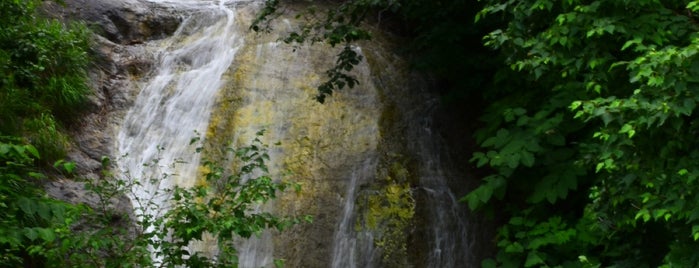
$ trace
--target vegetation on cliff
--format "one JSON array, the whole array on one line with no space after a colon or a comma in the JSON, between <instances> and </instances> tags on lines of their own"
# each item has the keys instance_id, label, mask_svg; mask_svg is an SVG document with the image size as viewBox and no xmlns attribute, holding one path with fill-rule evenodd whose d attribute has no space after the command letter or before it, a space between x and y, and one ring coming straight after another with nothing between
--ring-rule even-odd
<instances>
[{"instance_id":1,"label":"vegetation on cliff","mask_svg":"<svg viewBox=\"0 0 699 268\"><path fill-rule=\"evenodd\" d=\"M0 220L0 261L3 265L16 267L23 263L28 266L44 265L40 256L47 253L41 250L44 245L55 242L58 236L67 234L71 222L76 220L79 208L47 197L37 182L47 177L37 170L38 164L45 165L65 156L68 139L63 128L64 124L73 122L88 93L86 70L89 61L87 55L88 33L85 27L78 24L68 25L38 17L33 10L41 1L0 1ZM66 168L73 169L73 165L67 164Z\"/></svg>"},{"instance_id":2,"label":"vegetation on cliff","mask_svg":"<svg viewBox=\"0 0 699 268\"><path fill-rule=\"evenodd\" d=\"M36 15L34 9L41 1L1 1L0 6L0 94L0 134L5 135L24 136L39 150L45 163L64 157L67 144L67 138L62 130L64 125L75 122L77 113L82 109L88 92L86 69L89 63L88 54L89 39L86 27L80 24L65 25L57 21L44 19Z\"/></svg>"},{"instance_id":3,"label":"vegetation on cliff","mask_svg":"<svg viewBox=\"0 0 699 268\"><path fill-rule=\"evenodd\" d=\"M439 78L439 91L449 112L465 113L464 118L482 118L479 124L452 122L456 126L476 127L472 132L477 145L470 161L482 175L482 184L463 198L472 209L494 217L500 226L495 239L498 250L481 264L486 267L690 267L698 265L699 234L699 192L695 182L699 173L696 137L698 42L696 13L699 9L699 1L638 1L460 0L438 1L349 0L340 2L326 12L306 11L299 16L309 23L288 36L287 42L325 42L350 49L355 41L371 38L371 34L362 24L369 22L394 32L404 39L416 67L430 71ZM339 54L337 68L328 71L328 82L319 86L318 102L354 81L347 73L362 55ZM252 29L265 29L265 17L275 13L280 1L270 0ZM460 143L471 144L471 138L463 137Z\"/></svg>"},{"instance_id":4,"label":"vegetation on cliff","mask_svg":"<svg viewBox=\"0 0 699 268\"><path fill-rule=\"evenodd\" d=\"M67 24L37 16L35 9L42 3L38 0L1 0L0 5L0 267L172 267L184 265L188 267L236 267L238 261L234 243L239 238L248 238L267 229L282 230L305 219L256 211L256 206L276 197L279 192L292 185L269 177L266 163L269 159L266 146L260 142L261 130L249 146L219 149L236 158L228 160L223 157L205 162L201 176L205 182L192 188L172 188L154 194L171 202L170 206L147 199L136 212L115 211L114 201L134 194L131 187L138 183L136 178L111 174L109 159L103 159L104 171L98 179L85 181L87 192L79 204L70 204L48 196L41 185L57 176L72 179L76 165L62 160L70 143L64 128L77 121L89 95L87 69L90 64L89 49L91 33L82 23ZM218 247L218 252L208 255L192 250L190 242L204 239L212 236ZM154 169L177 163L159 163L157 158L142 164ZM239 168L232 170L220 166L234 162ZM161 211L158 217L146 212L146 208ZM192 148L192 155L204 149ZM147 178L156 183L161 178ZM281 265L283 261L277 260L274 265Z\"/></svg>"}]
</instances>

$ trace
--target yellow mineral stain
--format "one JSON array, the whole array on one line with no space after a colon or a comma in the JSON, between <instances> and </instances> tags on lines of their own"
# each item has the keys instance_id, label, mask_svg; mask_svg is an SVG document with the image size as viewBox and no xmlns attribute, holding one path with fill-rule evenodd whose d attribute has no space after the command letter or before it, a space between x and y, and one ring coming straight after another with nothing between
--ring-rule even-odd
<instances>
[{"instance_id":1,"label":"yellow mineral stain","mask_svg":"<svg viewBox=\"0 0 699 268\"><path fill-rule=\"evenodd\" d=\"M361 83L356 87L335 92L323 105L312 100L317 93L316 87L326 78L325 72L332 64L337 50L319 44L312 46L300 46L295 52L287 45L275 41L275 37L248 35L243 37L246 43L239 51L229 70L223 75L224 85L219 92L210 118L209 127L204 135L204 159L223 159L227 156L222 149L227 145L248 144L256 132L263 128L268 130L262 140L271 147L270 155L274 163L270 163L270 173L275 174L289 173L282 179L302 184L301 192L287 191L277 198L275 209L282 214L294 215L330 213L325 227L334 228L336 212L327 212L327 207L336 205L339 194L347 183L339 180L347 176L338 173L348 161L361 161L361 157L379 153L380 147L384 146L382 135L400 136L402 133L385 133L384 126L392 124L398 117L397 112L383 105L385 100L392 96L384 96L390 83L400 86L410 81L406 71L404 76L390 77L395 69L394 58L383 56L383 48L370 47L364 48L366 60L353 71ZM368 197L367 212L364 216L372 229L391 224L398 226L396 231L386 230L386 236L374 242L384 249L385 257L404 257L407 240L400 238L403 227L410 223L414 213L414 201L410 192L409 173L401 162L392 166L388 164L381 167L386 170L373 186L379 194ZM200 176L195 185L206 185L202 175L211 171L203 166L199 168ZM235 163L223 163L234 171ZM278 141L282 142L280 146L271 145ZM277 29L286 29L284 25L278 25ZM299 230L311 227L299 225ZM239 20L245 20L246 13Z\"/></svg>"}]
</instances>

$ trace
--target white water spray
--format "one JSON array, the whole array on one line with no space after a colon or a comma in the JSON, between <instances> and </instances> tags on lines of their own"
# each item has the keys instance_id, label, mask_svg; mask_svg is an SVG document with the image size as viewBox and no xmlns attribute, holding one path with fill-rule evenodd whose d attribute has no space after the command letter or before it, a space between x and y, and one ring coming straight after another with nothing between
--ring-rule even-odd
<instances>
[{"instance_id":1,"label":"white water spray","mask_svg":"<svg viewBox=\"0 0 699 268\"><path fill-rule=\"evenodd\" d=\"M188 14L172 37L150 44L158 59L154 73L144 82L134 104L125 117L116 140L117 155L124 157L117 162L127 180L135 180L138 184L133 187L132 203L138 214L156 217L163 214L168 208L168 200L163 191L177 186L189 187L195 184L200 159L194 148L189 145L191 139L200 134L205 135L216 93L222 86L221 77L231 64L236 53L243 43L234 26L234 11L224 5L223 1L216 3L209 1L156 1L175 5Z\"/></svg>"},{"instance_id":2,"label":"white water spray","mask_svg":"<svg viewBox=\"0 0 699 268\"><path fill-rule=\"evenodd\" d=\"M340 223L338 228L335 234L332 263L331 268L356 267L363 267L370 268L374 266L373 262L376 252L373 245L373 237L371 232L365 231L355 232L356 213L355 208L357 196L357 186L361 183L371 179L376 169L376 158L371 158L364 161L363 165L356 170L352 172L347 191L344 197L344 206Z\"/></svg>"},{"instance_id":3,"label":"white water spray","mask_svg":"<svg viewBox=\"0 0 699 268\"><path fill-rule=\"evenodd\" d=\"M431 118L425 117L416 121L414 150L418 153L419 159L422 164L420 171L420 188L424 193L426 204L422 204L430 211L425 215L427 224L426 229L426 242L429 250L426 263L428 268L437 268L460 267L467 264L472 257L468 255L470 244L467 228L466 208L458 202L456 197L449 187L448 180L449 175L445 169L447 162L442 156L443 149L438 135L434 135L432 130L433 126ZM429 116L432 112L426 112Z\"/></svg>"},{"instance_id":4,"label":"white water spray","mask_svg":"<svg viewBox=\"0 0 699 268\"><path fill-rule=\"evenodd\" d=\"M406 138L411 141L408 149L419 165L416 175L419 179L419 183L413 191L414 196L421 196L418 206L423 208L419 217L423 217L424 225L413 227L421 230L420 250L424 250L424 267L433 268L449 268L464 267L472 257L468 251L471 242L468 238L468 223L465 212L466 208L460 204L447 183L450 176L448 160L442 157L444 150L439 135L434 135L432 118L435 99L426 96L420 105L406 108L404 119L407 127ZM374 246L373 233L369 231L359 231L356 227L358 214L364 212L356 210L360 189L359 185L373 179L377 163L365 162L365 166L354 172L348 187L341 220L335 236L332 268L379 267L381 251Z\"/></svg>"}]
</instances>

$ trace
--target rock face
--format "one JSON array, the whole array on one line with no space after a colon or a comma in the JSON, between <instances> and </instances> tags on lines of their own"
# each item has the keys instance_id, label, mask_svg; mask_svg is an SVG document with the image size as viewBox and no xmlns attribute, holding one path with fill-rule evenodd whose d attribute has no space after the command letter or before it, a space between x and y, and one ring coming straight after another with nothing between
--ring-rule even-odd
<instances>
[{"instance_id":1,"label":"rock face","mask_svg":"<svg viewBox=\"0 0 699 268\"><path fill-rule=\"evenodd\" d=\"M112 156L114 130L123 111L130 106L137 87L135 82L150 71L154 59L151 54L145 52L143 42L166 37L176 30L182 17L173 9L148 2L133 0L64 0L62 4L52 1L46 1L42 7L43 14L66 21L84 21L95 31L92 53L95 63L93 68L89 70L94 95L89 96L88 111L81 120L81 124L73 129L73 135L76 145L69 154L69 159L77 162L82 175L95 177L101 166L101 158Z\"/></svg>"},{"instance_id":2,"label":"rock face","mask_svg":"<svg viewBox=\"0 0 699 268\"><path fill-rule=\"evenodd\" d=\"M175 11L164 6L148 2L135 0L66 0L63 5L52 1L46 2L44 9L48 14L67 19L84 21L93 26L97 33L111 41L122 45L141 43L145 41L169 36L176 30L182 18Z\"/></svg>"},{"instance_id":3,"label":"rock face","mask_svg":"<svg viewBox=\"0 0 699 268\"><path fill-rule=\"evenodd\" d=\"M68 153L67 159L78 164L78 176L99 180L103 157L113 157L113 139L115 128L119 124L121 116L133 101L133 96L136 92L138 79L150 72L154 58L151 54L146 53L143 42L166 37L178 28L181 18L177 13L169 8L142 1L126 0L121 1L111 0L64 0L62 4L52 1L45 1L40 11L46 16L65 21L83 21L95 31L92 50L94 65L89 71L90 81L93 92L87 104L87 111L76 126L71 126L70 130L75 144ZM74 203L81 202L92 206L96 204L95 197L88 193L82 183L63 180L46 185L47 191L51 196ZM109 209L113 209L124 215L133 214L130 202L124 197L113 199Z\"/></svg>"},{"instance_id":4,"label":"rock face","mask_svg":"<svg viewBox=\"0 0 699 268\"><path fill-rule=\"evenodd\" d=\"M412 73L404 60L391 51L395 48L377 32L374 40L353 48L366 58L352 73L360 82L356 87L335 92L324 104L315 103L316 86L326 79L325 72L332 64L339 49L320 44L293 47L277 41L299 24L291 13L278 18L271 33L260 35L245 30L257 11L253 6L238 7L236 16L244 42L228 71L222 76L225 86L219 91L206 137L214 146L231 142L238 144L247 142L258 129L268 129L264 140L269 144L280 142L271 156L276 172L290 171L289 179L302 185L301 193L289 193L279 198L273 207L278 214L311 215L314 219L313 224L302 224L272 237L271 246L274 258L283 258L289 267L458 267L467 263L468 238L463 205L458 203L448 187L448 180L463 180L461 173L448 171L449 162L441 147L439 134L433 133L432 116L436 110L437 102L427 89L429 85L419 74ZM251 268L268 264L257 262Z\"/></svg>"},{"instance_id":5,"label":"rock face","mask_svg":"<svg viewBox=\"0 0 699 268\"><path fill-rule=\"evenodd\" d=\"M303 185L300 193L287 193L278 198L272 209L279 214L313 216L313 223L298 225L265 241L265 251L285 260L287 267L456 267L467 263L466 235L459 223L463 215L454 212L465 208L449 203L448 189L435 184L448 176L453 180L463 179L457 172L441 172L445 165L438 147L429 141L439 140L438 134L433 135L430 115L434 112L434 97L427 93L425 81L409 71L405 62L393 53L389 42L378 40L355 47L367 59L353 71L360 83L357 87L337 92L322 105L314 101L315 87L323 80L337 50L320 44L292 48L277 40L296 24L292 14L277 19L276 33L259 35L246 30L258 10L254 4L238 3L236 10L237 30L244 41L233 62L221 78L224 85L217 94L205 137L209 147L218 147L228 143L246 144L259 129L268 129L264 139L267 144L282 143L271 151L272 169L275 175L291 171L287 178ZM127 108L132 106L140 87L152 72L157 59L149 52L157 40L175 32L184 15L171 7L135 0L65 0L65 7L48 2L43 10L54 17L87 21L98 29L93 50L97 64L90 74L95 92L81 126L74 130L75 149L68 155L85 175L99 180L102 156L114 157L115 135ZM69 182L48 185L50 194L72 201L90 201L91 197L80 190L81 185ZM444 204L452 214L443 214L452 231L433 226L441 220L431 212ZM123 199L115 199L113 205L126 213ZM444 197L437 203L430 203L434 192ZM272 266L271 262L262 261L250 266Z\"/></svg>"}]
</instances>

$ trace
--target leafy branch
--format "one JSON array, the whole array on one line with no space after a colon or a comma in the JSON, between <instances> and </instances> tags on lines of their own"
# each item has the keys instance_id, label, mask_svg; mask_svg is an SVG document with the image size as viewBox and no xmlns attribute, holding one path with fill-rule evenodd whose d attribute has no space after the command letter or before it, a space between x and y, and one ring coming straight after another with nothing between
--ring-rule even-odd
<instances>
[{"instance_id":1,"label":"leafy branch","mask_svg":"<svg viewBox=\"0 0 699 268\"><path fill-rule=\"evenodd\" d=\"M387 10L399 4L395 1L345 1L333 8L329 8L323 12L318 12L315 6L307 9L295 17L299 19L303 19L304 23L300 26L300 30L291 32L281 40L288 44L294 44L323 42L328 44L332 47L343 43L343 50L337 54L337 59L334 66L325 72L328 78L317 87L318 93L315 97L316 102L324 103L327 96L331 96L333 91L342 89L346 86L352 88L359 83L354 75L348 74L364 59L359 53L352 49L352 45L358 41L371 39L371 33L365 29L361 25L371 10ZM270 19L280 14L279 10L280 0L269 0L265 2L265 6L249 28L254 31L267 31L271 30Z\"/></svg>"}]
</instances>

